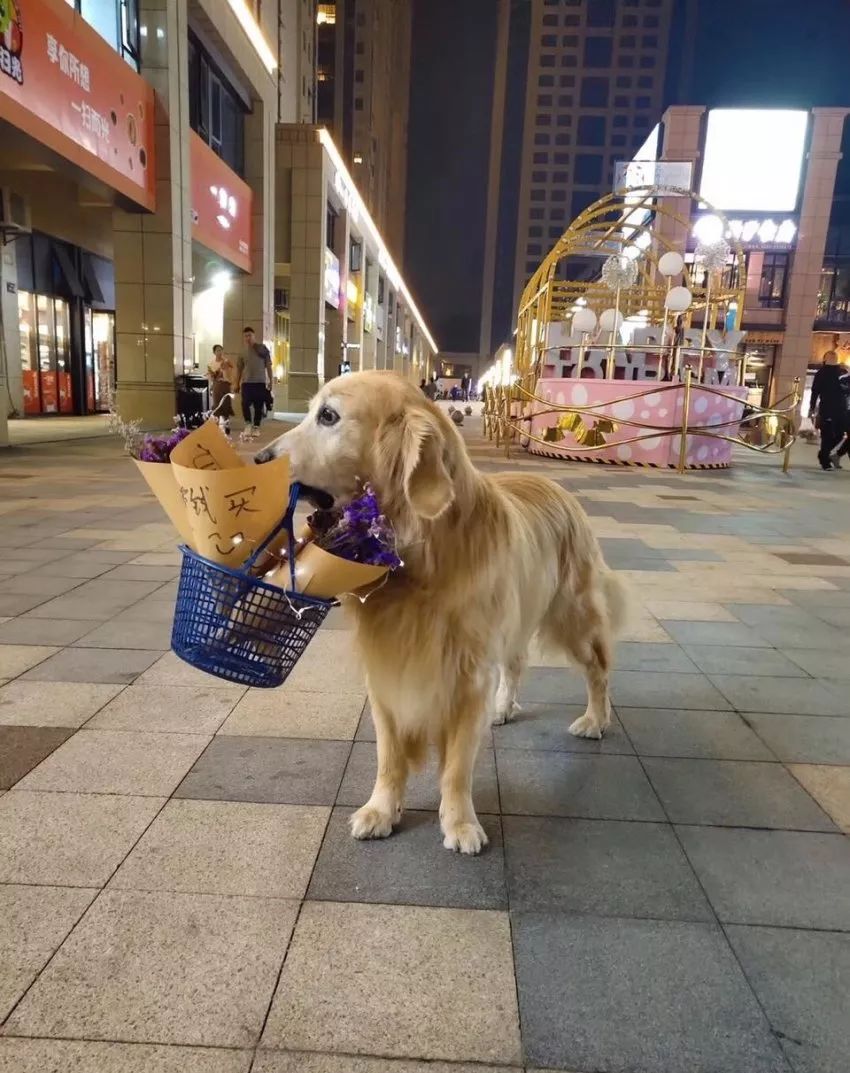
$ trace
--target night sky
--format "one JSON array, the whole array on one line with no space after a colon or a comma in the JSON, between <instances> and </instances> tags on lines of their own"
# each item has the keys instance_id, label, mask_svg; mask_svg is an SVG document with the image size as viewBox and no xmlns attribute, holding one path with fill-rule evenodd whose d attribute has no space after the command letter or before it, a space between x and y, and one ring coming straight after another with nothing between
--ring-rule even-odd
<instances>
[{"instance_id":1,"label":"night sky","mask_svg":"<svg viewBox=\"0 0 850 1073\"><path fill-rule=\"evenodd\" d=\"M410 113L405 274L440 346L447 351L477 351L478 347L496 11L496 0L414 0L413 61ZM687 57L683 16L690 5L696 10L692 63L671 72L668 84L670 102L721 106L802 107L850 104L850 0L678 0L672 43L675 57ZM505 262L502 278L513 279L513 246L500 238L500 255ZM841 168L842 185L850 186L850 161ZM507 161L509 198L517 194ZM505 227L505 232L515 229L515 210ZM519 7L531 0L512 0Z\"/></svg>"}]
</instances>

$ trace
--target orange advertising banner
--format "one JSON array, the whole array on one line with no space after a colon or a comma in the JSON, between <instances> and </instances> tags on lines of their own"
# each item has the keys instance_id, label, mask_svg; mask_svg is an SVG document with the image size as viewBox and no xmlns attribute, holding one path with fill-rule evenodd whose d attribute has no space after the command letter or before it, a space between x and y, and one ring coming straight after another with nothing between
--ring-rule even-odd
<instances>
[{"instance_id":1,"label":"orange advertising banner","mask_svg":"<svg viewBox=\"0 0 850 1073\"><path fill-rule=\"evenodd\" d=\"M193 131L190 135L190 163L193 229L193 238L240 269L250 272L252 268L250 239L251 235L252 189Z\"/></svg>"},{"instance_id":2,"label":"orange advertising banner","mask_svg":"<svg viewBox=\"0 0 850 1073\"><path fill-rule=\"evenodd\" d=\"M154 96L152 88L65 0L0 0L0 119L4 119L149 211L155 207L154 126Z\"/></svg>"}]
</instances>

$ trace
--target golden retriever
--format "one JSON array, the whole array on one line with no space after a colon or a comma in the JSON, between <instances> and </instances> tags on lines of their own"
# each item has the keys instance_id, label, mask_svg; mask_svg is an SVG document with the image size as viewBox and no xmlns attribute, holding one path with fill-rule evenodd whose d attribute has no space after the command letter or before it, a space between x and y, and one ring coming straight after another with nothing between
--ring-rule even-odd
<instances>
[{"instance_id":1,"label":"golden retriever","mask_svg":"<svg viewBox=\"0 0 850 1073\"><path fill-rule=\"evenodd\" d=\"M600 738L610 722L608 683L614 637L625 611L622 585L606 566L585 514L573 496L548 479L519 473L485 475L474 468L458 430L445 413L413 385L391 372L368 371L335 378L319 391L302 422L257 455L258 463L288 453L293 478L344 503L357 493L361 481L370 481L395 531L404 565L364 601L348 600L356 620L356 638L364 662L377 740L377 777L370 800L351 817L351 833L359 839L388 837L401 815L408 771L422 763L430 744L436 745L440 763L440 820L446 848L475 854L488 842L473 807L471 789L476 754L487 726L511 719L530 641L535 635L570 658L585 672L588 692L588 710L568 728L577 737Z\"/></svg>"}]
</instances>

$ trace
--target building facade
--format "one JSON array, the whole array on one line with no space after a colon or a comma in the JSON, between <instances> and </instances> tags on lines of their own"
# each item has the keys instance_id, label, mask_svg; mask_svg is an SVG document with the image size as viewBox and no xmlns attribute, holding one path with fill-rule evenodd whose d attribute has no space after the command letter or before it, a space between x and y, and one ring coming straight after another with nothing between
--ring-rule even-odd
<instances>
[{"instance_id":1,"label":"building facade","mask_svg":"<svg viewBox=\"0 0 850 1073\"><path fill-rule=\"evenodd\" d=\"M367 207L397 260L403 256L412 21L412 0L338 0L318 5L317 121L328 127L355 179Z\"/></svg>"},{"instance_id":2,"label":"building facade","mask_svg":"<svg viewBox=\"0 0 850 1073\"><path fill-rule=\"evenodd\" d=\"M20 0L0 6L0 227L1 394L8 399L0 417L91 413L108 409L117 397L118 411L152 429L172 426L181 377L203 391L207 363L217 342L236 355L247 324L275 350L279 377L285 377L289 343L287 297L304 282L290 277L287 290L276 285L277 126L303 125L315 135L318 6L314 0L99 0ZM314 371L313 388L325 377L324 351L317 331L312 358L298 357ZM402 369L412 367L402 349Z\"/></svg>"}]
</instances>

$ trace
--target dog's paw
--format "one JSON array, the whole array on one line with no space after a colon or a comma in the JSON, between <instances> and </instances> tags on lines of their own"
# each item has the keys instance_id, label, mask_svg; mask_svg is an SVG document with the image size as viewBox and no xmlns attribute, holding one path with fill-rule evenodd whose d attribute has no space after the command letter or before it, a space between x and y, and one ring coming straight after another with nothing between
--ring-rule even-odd
<instances>
[{"instance_id":1,"label":"dog's paw","mask_svg":"<svg viewBox=\"0 0 850 1073\"><path fill-rule=\"evenodd\" d=\"M447 828L444 832L444 839L443 844L445 848L465 854L476 855L488 844L488 838L480 823L476 822L459 823Z\"/></svg>"},{"instance_id":2,"label":"dog's paw","mask_svg":"<svg viewBox=\"0 0 850 1073\"><path fill-rule=\"evenodd\" d=\"M398 817L380 810L368 804L362 807L351 816L349 822L351 833L354 838L360 840L385 838L393 834L393 827Z\"/></svg>"},{"instance_id":3,"label":"dog's paw","mask_svg":"<svg viewBox=\"0 0 850 1073\"><path fill-rule=\"evenodd\" d=\"M517 714L522 712L522 706L514 700L509 706L501 710L497 710L492 720L492 725L497 726L512 722Z\"/></svg>"},{"instance_id":4,"label":"dog's paw","mask_svg":"<svg viewBox=\"0 0 850 1073\"><path fill-rule=\"evenodd\" d=\"M602 739L606 726L601 724L587 714L585 714L573 722L569 728L569 732L576 737L594 739Z\"/></svg>"}]
</instances>

